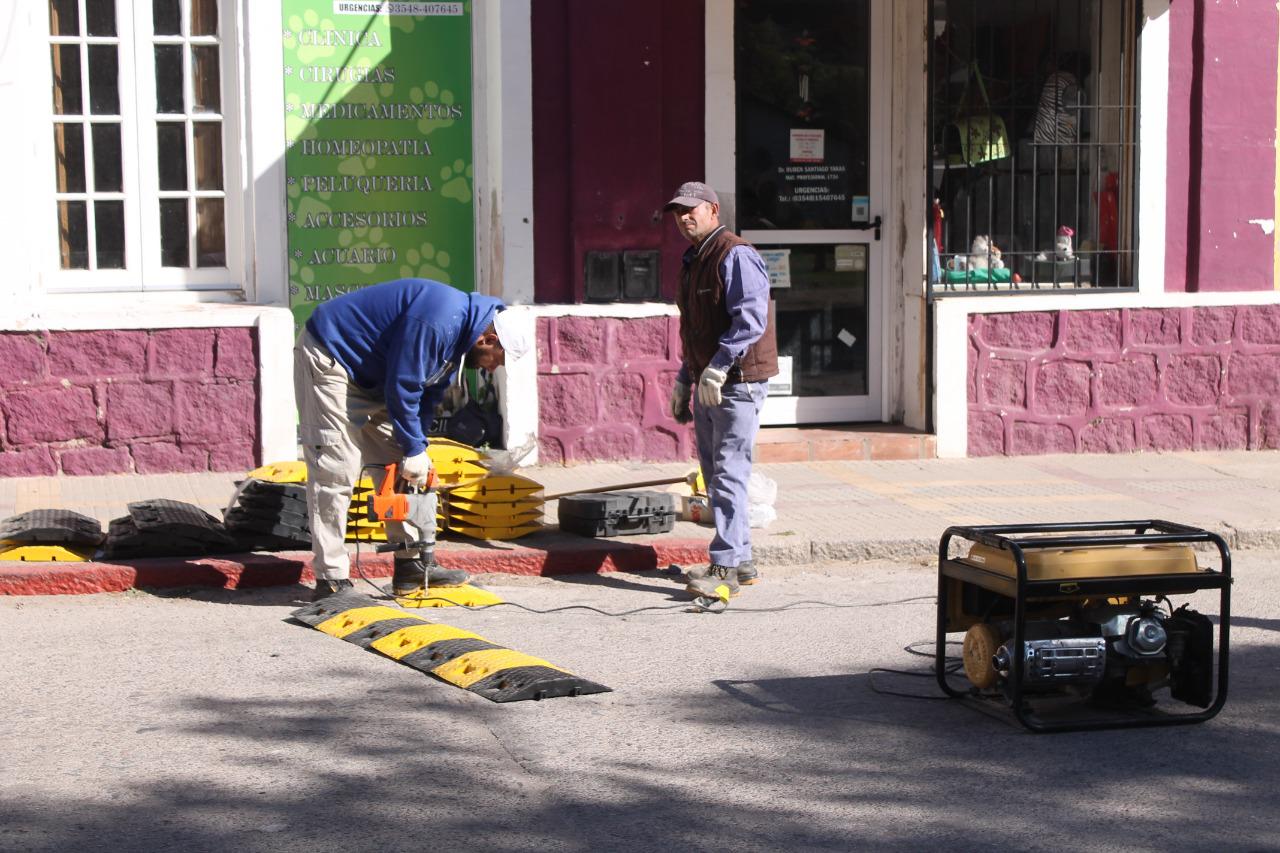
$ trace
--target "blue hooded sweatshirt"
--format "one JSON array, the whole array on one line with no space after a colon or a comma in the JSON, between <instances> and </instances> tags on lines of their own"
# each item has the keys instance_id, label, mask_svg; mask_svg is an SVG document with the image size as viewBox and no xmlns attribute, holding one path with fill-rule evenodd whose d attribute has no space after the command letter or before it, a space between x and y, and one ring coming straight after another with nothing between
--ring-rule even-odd
<instances>
[{"instance_id":1,"label":"blue hooded sweatshirt","mask_svg":"<svg viewBox=\"0 0 1280 853\"><path fill-rule=\"evenodd\" d=\"M495 297L465 293L445 284L425 279L407 278L365 287L319 304L305 326L345 369L355 385L383 396L395 435L406 457L418 454L427 447L426 434L435 411L463 359L505 305Z\"/></svg>"}]
</instances>

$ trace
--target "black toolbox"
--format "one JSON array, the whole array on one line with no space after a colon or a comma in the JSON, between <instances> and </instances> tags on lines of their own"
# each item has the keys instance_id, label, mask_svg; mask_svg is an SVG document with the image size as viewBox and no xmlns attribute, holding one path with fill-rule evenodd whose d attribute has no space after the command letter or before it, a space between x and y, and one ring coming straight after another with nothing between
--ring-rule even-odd
<instances>
[{"instance_id":1,"label":"black toolbox","mask_svg":"<svg viewBox=\"0 0 1280 853\"><path fill-rule=\"evenodd\" d=\"M630 534L652 534L670 532L673 528L676 515L674 494L656 491L614 491L608 492L572 494L561 497L558 502L558 521L561 529L589 537L608 537Z\"/></svg>"}]
</instances>

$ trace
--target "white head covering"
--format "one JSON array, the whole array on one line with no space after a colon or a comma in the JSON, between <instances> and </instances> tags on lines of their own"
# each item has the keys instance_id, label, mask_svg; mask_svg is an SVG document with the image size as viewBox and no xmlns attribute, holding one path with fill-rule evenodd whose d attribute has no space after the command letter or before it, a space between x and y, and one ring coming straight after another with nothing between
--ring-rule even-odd
<instances>
[{"instance_id":1,"label":"white head covering","mask_svg":"<svg viewBox=\"0 0 1280 853\"><path fill-rule=\"evenodd\" d=\"M529 324L525 322L518 316L518 312L507 310L500 310L494 317L493 323L501 345L506 353L506 361L508 365L524 356L533 346L532 336L529 331Z\"/></svg>"}]
</instances>

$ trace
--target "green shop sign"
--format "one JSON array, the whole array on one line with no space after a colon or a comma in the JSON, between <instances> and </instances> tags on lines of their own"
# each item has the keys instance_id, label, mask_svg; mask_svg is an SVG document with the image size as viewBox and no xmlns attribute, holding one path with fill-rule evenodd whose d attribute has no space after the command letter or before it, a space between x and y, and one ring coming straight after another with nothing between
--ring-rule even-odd
<instances>
[{"instance_id":1,"label":"green shop sign","mask_svg":"<svg viewBox=\"0 0 1280 853\"><path fill-rule=\"evenodd\" d=\"M286 174L290 304L298 324L304 322L318 303L362 286L403 277L422 277L445 282L468 292L474 289L474 244L471 75L471 2L392 2L388 0L282 0L286 139Z\"/></svg>"}]
</instances>

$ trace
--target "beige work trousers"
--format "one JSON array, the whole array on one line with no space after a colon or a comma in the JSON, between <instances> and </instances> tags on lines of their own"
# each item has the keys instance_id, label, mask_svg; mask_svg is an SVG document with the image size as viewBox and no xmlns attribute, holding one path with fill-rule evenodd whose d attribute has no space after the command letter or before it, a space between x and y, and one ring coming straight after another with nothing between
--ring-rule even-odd
<instances>
[{"instance_id":1,"label":"beige work trousers","mask_svg":"<svg viewBox=\"0 0 1280 853\"><path fill-rule=\"evenodd\" d=\"M299 416L299 438L308 472L306 495L314 555L313 570L317 579L336 580L350 577L350 557L344 542L353 487L365 465L376 466L368 471L378 489L385 475L384 466L401 460L403 452L395 439L384 400L353 383L344 368L304 327L294 347L294 384ZM435 529L419 531L397 522L386 522L388 542L434 541ZM418 548L395 551L396 558L419 556Z\"/></svg>"}]
</instances>

